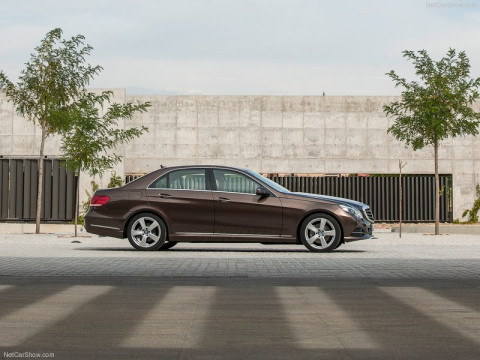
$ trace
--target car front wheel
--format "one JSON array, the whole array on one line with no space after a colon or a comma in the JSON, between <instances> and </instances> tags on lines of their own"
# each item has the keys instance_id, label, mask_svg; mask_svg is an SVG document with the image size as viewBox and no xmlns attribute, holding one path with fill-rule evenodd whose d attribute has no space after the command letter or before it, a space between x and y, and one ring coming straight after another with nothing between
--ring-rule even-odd
<instances>
[{"instance_id":1,"label":"car front wheel","mask_svg":"<svg viewBox=\"0 0 480 360\"><path fill-rule=\"evenodd\" d=\"M329 252L335 249L340 244L341 238L341 228L336 219L329 215L320 213L318 214L314 214L306 218L302 224L300 231L301 240L305 247L311 251L316 252Z\"/></svg>"},{"instance_id":2,"label":"car front wheel","mask_svg":"<svg viewBox=\"0 0 480 360\"><path fill-rule=\"evenodd\" d=\"M130 221L127 230L128 238L130 243L135 249L143 251L152 251L161 248L165 243L167 236L167 230L164 222L157 215L146 213L135 215Z\"/></svg>"}]
</instances>

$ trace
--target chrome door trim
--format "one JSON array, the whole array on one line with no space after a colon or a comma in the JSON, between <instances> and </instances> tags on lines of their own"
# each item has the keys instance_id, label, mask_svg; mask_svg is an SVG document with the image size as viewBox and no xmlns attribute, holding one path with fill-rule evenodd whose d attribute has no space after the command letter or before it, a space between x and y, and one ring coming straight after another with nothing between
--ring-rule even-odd
<instances>
[{"instance_id":1,"label":"chrome door trim","mask_svg":"<svg viewBox=\"0 0 480 360\"><path fill-rule=\"evenodd\" d=\"M174 235L179 236L201 236L222 237L249 237L260 238L258 237L265 238L293 238L293 236L289 235L277 235L255 234L248 234L226 233L207 233L185 232L178 232Z\"/></svg>"},{"instance_id":2,"label":"chrome door trim","mask_svg":"<svg viewBox=\"0 0 480 360\"><path fill-rule=\"evenodd\" d=\"M120 228L116 227L107 226L94 224L92 224L89 226L95 227L104 228L116 230L121 230Z\"/></svg>"}]
</instances>

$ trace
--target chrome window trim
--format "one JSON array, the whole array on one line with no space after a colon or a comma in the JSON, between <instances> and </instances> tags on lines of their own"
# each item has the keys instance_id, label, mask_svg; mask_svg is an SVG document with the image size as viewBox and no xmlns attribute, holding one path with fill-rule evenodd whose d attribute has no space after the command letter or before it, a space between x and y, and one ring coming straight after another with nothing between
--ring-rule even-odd
<instances>
[{"instance_id":1,"label":"chrome window trim","mask_svg":"<svg viewBox=\"0 0 480 360\"><path fill-rule=\"evenodd\" d=\"M203 192L220 193L237 194L242 195L246 195L257 196L256 194L248 193L232 192L213 190L206 190L186 189L180 189L160 188L148 188L145 190L152 191L158 190L175 191L194 191ZM272 195L276 197L278 197L275 193L271 192Z\"/></svg>"},{"instance_id":2,"label":"chrome window trim","mask_svg":"<svg viewBox=\"0 0 480 360\"><path fill-rule=\"evenodd\" d=\"M258 195L250 193L230 192L215 190L206 190L184 189L158 188L150 187L155 182L160 178L168 174L173 171L180 170L186 170L190 169L194 170L198 169L201 170L205 170L205 175L207 179L207 170L212 170L213 178L214 176L213 170L225 170L238 173L247 177L254 182L263 186L267 188L274 197L279 198L275 193L269 186L262 182L258 179L245 172L240 171L236 169L219 167L187 167L183 168L173 168L156 178L147 186L145 190L168 190L170 191L175 190L198 191L219 192L235 194L251 195L256 196ZM215 182L215 178L213 179Z\"/></svg>"},{"instance_id":3,"label":"chrome window trim","mask_svg":"<svg viewBox=\"0 0 480 360\"><path fill-rule=\"evenodd\" d=\"M258 195L250 193L233 192L221 191L216 190L212 190L212 193L221 193L234 194L245 195L258 196ZM277 195L270 191L273 196L277 197Z\"/></svg>"},{"instance_id":4,"label":"chrome window trim","mask_svg":"<svg viewBox=\"0 0 480 360\"><path fill-rule=\"evenodd\" d=\"M148 188L144 190L146 190L150 191L154 190L158 190L175 191L190 191L207 192L212 192L212 190L206 190L188 189L180 189L162 188Z\"/></svg>"}]
</instances>

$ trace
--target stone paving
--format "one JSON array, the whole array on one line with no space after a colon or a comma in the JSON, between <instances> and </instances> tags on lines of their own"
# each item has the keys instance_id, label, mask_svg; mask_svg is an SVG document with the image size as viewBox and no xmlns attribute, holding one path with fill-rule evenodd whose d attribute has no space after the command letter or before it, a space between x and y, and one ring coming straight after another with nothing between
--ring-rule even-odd
<instances>
[{"instance_id":1,"label":"stone paving","mask_svg":"<svg viewBox=\"0 0 480 360\"><path fill-rule=\"evenodd\" d=\"M126 240L92 237L60 237L56 234L34 235L0 235L0 358L39 357L61 359L296 359L343 359L347 360L396 359L434 359L477 360L480 350L480 236L404 234L401 240L396 233L377 232L378 238L344 245L336 252L325 254L311 253L300 246L267 246L255 244L181 244L169 250L146 253L133 250Z\"/></svg>"},{"instance_id":2,"label":"stone paving","mask_svg":"<svg viewBox=\"0 0 480 360\"><path fill-rule=\"evenodd\" d=\"M52 234L36 235L21 235L5 234L0 241L1 247L0 276L98 276L175 277L303 278L399 278L480 279L480 235L442 235L404 234L401 240L396 233L379 232L376 239L355 242L344 245L332 253L311 253L302 246L246 244L179 244L168 251L144 252L135 251L126 240L92 236L76 238Z\"/></svg>"}]
</instances>

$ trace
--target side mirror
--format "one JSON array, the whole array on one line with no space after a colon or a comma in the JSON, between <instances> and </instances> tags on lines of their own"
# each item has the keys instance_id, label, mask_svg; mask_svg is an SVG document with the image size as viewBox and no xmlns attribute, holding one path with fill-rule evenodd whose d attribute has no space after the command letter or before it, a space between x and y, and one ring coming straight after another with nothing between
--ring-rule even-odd
<instances>
[{"instance_id":1,"label":"side mirror","mask_svg":"<svg viewBox=\"0 0 480 360\"><path fill-rule=\"evenodd\" d=\"M256 195L262 197L266 197L270 196L270 191L266 188L262 186L261 186L256 189Z\"/></svg>"}]
</instances>

